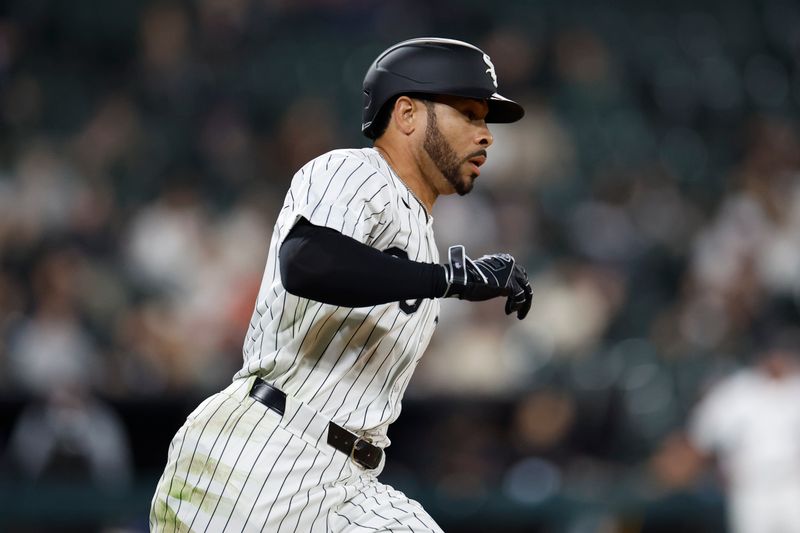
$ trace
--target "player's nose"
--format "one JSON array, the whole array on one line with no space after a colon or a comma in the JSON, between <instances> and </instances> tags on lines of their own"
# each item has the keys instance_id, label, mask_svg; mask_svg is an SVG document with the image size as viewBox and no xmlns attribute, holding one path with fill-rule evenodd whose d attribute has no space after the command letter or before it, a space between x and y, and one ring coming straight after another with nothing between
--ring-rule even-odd
<instances>
[{"instance_id":1,"label":"player's nose","mask_svg":"<svg viewBox=\"0 0 800 533\"><path fill-rule=\"evenodd\" d=\"M477 134L476 139L476 143L483 148L487 148L493 144L493 136L485 122L484 122L480 128Z\"/></svg>"}]
</instances>

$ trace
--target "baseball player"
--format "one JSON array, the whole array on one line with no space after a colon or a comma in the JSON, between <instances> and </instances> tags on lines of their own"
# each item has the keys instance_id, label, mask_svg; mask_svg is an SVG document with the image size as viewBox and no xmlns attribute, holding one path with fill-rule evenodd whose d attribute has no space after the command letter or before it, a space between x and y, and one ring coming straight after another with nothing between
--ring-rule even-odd
<instances>
[{"instance_id":1,"label":"baseball player","mask_svg":"<svg viewBox=\"0 0 800 533\"><path fill-rule=\"evenodd\" d=\"M406 41L386 49L371 65L364 80L363 133L375 142L373 148L335 150L311 160L295 174L274 228L265 272L243 348L244 364L229 387L205 400L187 419L170 444L167 464L151 504L150 528L157 531L343 531L442 531L418 503L376 479L384 464L388 425L399 416L403 393L438 321L439 298L452 297L473 301L505 298L505 313L525 318L533 297L526 273L508 253L470 259L462 246L451 246L447 262L440 264L432 228L431 209L438 195L470 192L493 139L486 123L518 121L525 113L520 105L497 94L497 78L489 56L467 42L427 37Z\"/></svg>"},{"instance_id":2,"label":"baseball player","mask_svg":"<svg viewBox=\"0 0 800 533\"><path fill-rule=\"evenodd\" d=\"M716 384L696 407L689 422L688 442L701 459L716 457L726 482L728 526L733 533L786 533L800 531L800 411L800 367L798 363L800 344L796 331L787 330L772 336L754 365L738 370Z\"/></svg>"}]
</instances>

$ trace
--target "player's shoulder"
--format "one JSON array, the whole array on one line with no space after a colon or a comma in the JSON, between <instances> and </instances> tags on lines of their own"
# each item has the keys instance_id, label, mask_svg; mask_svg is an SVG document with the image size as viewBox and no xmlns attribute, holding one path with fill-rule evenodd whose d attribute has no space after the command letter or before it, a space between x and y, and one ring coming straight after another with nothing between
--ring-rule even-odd
<instances>
[{"instance_id":1,"label":"player's shoulder","mask_svg":"<svg viewBox=\"0 0 800 533\"><path fill-rule=\"evenodd\" d=\"M352 148L350 149L337 149L324 153L308 162L303 168L309 170L314 169L315 173L320 172L324 172L339 168L345 164L351 163L364 169L384 175L388 174L388 167L374 148Z\"/></svg>"},{"instance_id":2,"label":"player's shoulder","mask_svg":"<svg viewBox=\"0 0 800 533\"><path fill-rule=\"evenodd\" d=\"M711 385L708 396L712 397L717 401L725 404L737 401L741 398L746 397L754 391L761 387L763 379L758 371L749 367L734 369L725 375L720 377Z\"/></svg>"}]
</instances>

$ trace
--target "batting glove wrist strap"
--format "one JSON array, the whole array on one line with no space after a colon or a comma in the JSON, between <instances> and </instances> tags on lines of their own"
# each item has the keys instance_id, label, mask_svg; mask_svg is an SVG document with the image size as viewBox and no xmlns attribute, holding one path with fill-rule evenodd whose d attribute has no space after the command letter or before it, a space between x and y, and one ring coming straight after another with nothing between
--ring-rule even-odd
<instances>
[{"instance_id":1,"label":"batting glove wrist strap","mask_svg":"<svg viewBox=\"0 0 800 533\"><path fill-rule=\"evenodd\" d=\"M511 255L503 253L483 256L476 260L472 260L467 256L463 245L449 247L449 263L444 265L447 288L442 297L452 297L472 301L482 301L501 296L508 297L505 308L506 314L517 313L518 318L523 319L531 306L532 292L525 270L515 262Z\"/></svg>"},{"instance_id":2,"label":"batting glove wrist strap","mask_svg":"<svg viewBox=\"0 0 800 533\"><path fill-rule=\"evenodd\" d=\"M463 245L450 246L448 254L449 258L448 264L444 265L448 287L443 296L473 301L480 301L489 299L499 296L506 296L510 294L510 290L507 285L514 268L514 258L507 254L497 254L486 256L473 260L467 256Z\"/></svg>"}]
</instances>

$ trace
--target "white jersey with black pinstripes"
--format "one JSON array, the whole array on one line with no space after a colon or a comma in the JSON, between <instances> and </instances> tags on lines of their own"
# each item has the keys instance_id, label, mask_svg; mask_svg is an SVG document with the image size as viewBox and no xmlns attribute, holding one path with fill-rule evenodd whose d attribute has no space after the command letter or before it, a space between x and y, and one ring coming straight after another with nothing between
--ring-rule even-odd
<instances>
[{"instance_id":1,"label":"white jersey with black pinstripes","mask_svg":"<svg viewBox=\"0 0 800 533\"><path fill-rule=\"evenodd\" d=\"M166 465L151 502L150 529L157 532L198 531L267 531L281 533L305 531L408 531L412 533L442 533L441 529L418 503L376 479L385 463L370 471L325 441L330 419L383 447L387 446L386 428L399 414L402 394L433 332L438 312L438 300L430 299L348 309L288 295L281 282L277 256L281 244L295 222L303 217L315 224L328 226L380 250L391 250L419 261L438 262L430 216L374 149L333 151L308 163L295 175L275 227L264 277L244 347L244 366L227 389L210 397L192 412L171 442ZM256 374L288 393L283 415L248 397Z\"/></svg>"},{"instance_id":2,"label":"white jersey with black pinstripes","mask_svg":"<svg viewBox=\"0 0 800 533\"><path fill-rule=\"evenodd\" d=\"M372 247L421 262L439 263L432 227L432 217L374 148L352 150L335 150L310 161L295 174L275 225L264 275L243 348L244 365L235 378L256 374L351 431L368 436L376 445L387 446L386 428L399 415L401 399L411 376L433 333L438 317L438 299L424 299L358 308L339 307L294 296L283 289L278 262L278 251L288 232L301 217L316 225L329 227Z\"/></svg>"}]
</instances>

